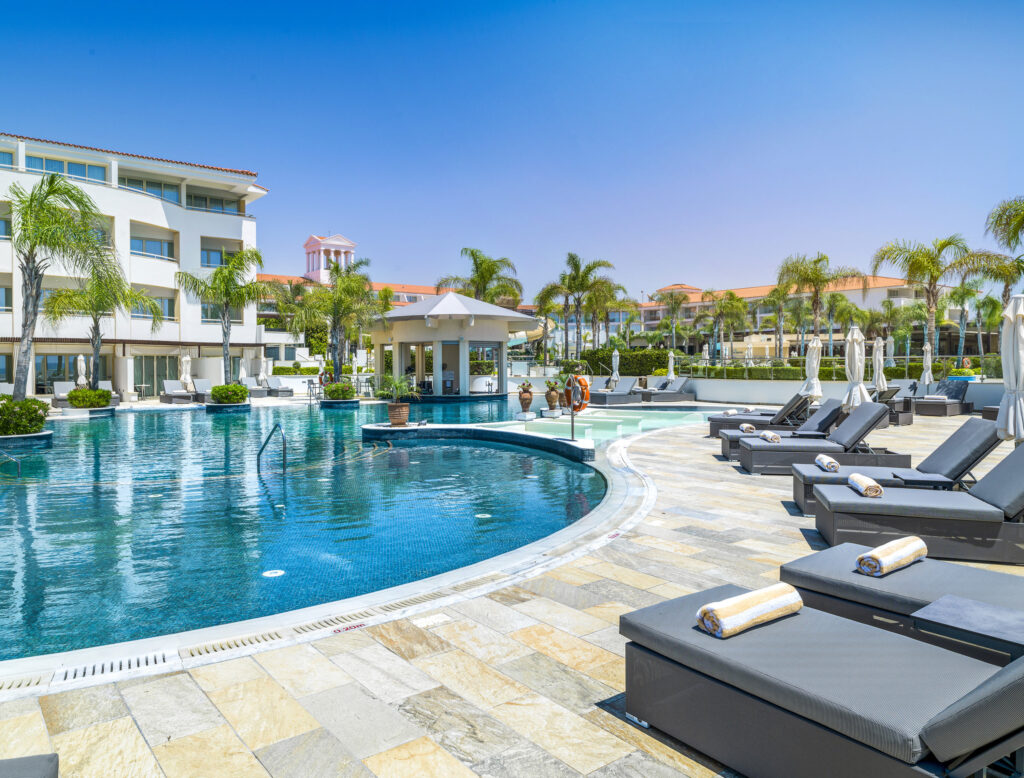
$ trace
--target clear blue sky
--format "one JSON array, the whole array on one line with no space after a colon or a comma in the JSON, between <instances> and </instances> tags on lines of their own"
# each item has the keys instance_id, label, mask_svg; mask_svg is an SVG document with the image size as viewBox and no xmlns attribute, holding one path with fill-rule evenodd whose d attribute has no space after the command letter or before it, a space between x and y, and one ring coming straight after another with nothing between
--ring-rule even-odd
<instances>
[{"instance_id":1,"label":"clear blue sky","mask_svg":"<svg viewBox=\"0 0 1024 778\"><path fill-rule=\"evenodd\" d=\"M633 295L675 281L710 287L771 282L778 262L790 253L824 251L838 262L866 267L873 250L890 238L927 239L956 232L982 247L985 215L999 199L1022 194L1024 108L1018 96L1023 3L930 3L709 3L577 0L550 2L374 2L300 3L11 4L3 13L5 73L0 129L13 132L258 171L270 194L255 205L261 247L270 271L302 273L302 243L309 233L341 232L359 243L377 281L433 283L440 274L462 270L459 248L470 245L514 260L530 295L555 275L567 251L612 261Z\"/></svg>"}]
</instances>

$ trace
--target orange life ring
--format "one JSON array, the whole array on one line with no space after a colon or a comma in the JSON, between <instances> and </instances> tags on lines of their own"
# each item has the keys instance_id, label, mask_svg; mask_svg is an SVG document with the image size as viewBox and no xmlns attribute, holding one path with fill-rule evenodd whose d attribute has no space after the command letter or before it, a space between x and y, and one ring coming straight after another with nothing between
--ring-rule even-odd
<instances>
[{"instance_id":1,"label":"orange life ring","mask_svg":"<svg viewBox=\"0 0 1024 778\"><path fill-rule=\"evenodd\" d=\"M585 409L588 405L590 396L589 387L589 383L586 377L582 375L573 375L580 390L580 400L574 403L572 388L567 386L565 390L565 400L567 405L571 406L572 410L577 413Z\"/></svg>"}]
</instances>

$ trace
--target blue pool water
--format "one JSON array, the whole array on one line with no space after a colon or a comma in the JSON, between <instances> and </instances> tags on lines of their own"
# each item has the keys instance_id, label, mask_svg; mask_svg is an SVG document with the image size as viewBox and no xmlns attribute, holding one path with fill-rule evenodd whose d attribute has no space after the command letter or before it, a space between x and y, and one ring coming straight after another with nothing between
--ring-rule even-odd
<instances>
[{"instance_id":1,"label":"blue pool water","mask_svg":"<svg viewBox=\"0 0 1024 778\"><path fill-rule=\"evenodd\" d=\"M251 414L224 415L201 412L122 413L109 420L52 423L53 449L24 455L20 482L9 465L0 468L0 660L152 636L257 617L370 592L454 569L522 546L569 525L598 504L606 491L603 477L592 468L537 451L492 444L363 445L358 426L387 418L384 405L329 411L300 406L254 409ZM510 417L510 406L501 401L412 407L412 417L448 422L502 421ZM262 477L255 474L256 450L276 421L282 424L288 439L288 469L281 473L279 441L268 446ZM263 577L270 570L284 570L280 577Z\"/></svg>"}]
</instances>

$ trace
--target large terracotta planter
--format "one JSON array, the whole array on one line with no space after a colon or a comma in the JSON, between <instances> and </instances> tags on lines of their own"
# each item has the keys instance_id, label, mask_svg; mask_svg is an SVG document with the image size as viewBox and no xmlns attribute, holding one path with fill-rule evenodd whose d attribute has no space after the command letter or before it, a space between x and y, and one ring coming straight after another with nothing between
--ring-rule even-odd
<instances>
[{"instance_id":1,"label":"large terracotta planter","mask_svg":"<svg viewBox=\"0 0 1024 778\"><path fill-rule=\"evenodd\" d=\"M388 415L391 426L406 426L408 421L410 408L409 403L403 403L397 402L395 403L388 403Z\"/></svg>"},{"instance_id":2,"label":"large terracotta planter","mask_svg":"<svg viewBox=\"0 0 1024 778\"><path fill-rule=\"evenodd\" d=\"M532 391L519 391L519 400L522 412L528 412L532 403L533 397Z\"/></svg>"},{"instance_id":3,"label":"large terracotta planter","mask_svg":"<svg viewBox=\"0 0 1024 778\"><path fill-rule=\"evenodd\" d=\"M545 398L549 410L554 410L559 406L560 394L557 390L549 389L545 393Z\"/></svg>"}]
</instances>

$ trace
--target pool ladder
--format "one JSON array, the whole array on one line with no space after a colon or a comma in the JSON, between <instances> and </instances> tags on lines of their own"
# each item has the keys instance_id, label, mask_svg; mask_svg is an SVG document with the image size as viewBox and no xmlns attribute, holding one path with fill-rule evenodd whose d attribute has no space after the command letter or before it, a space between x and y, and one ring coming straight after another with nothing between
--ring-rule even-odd
<instances>
[{"instance_id":1,"label":"pool ladder","mask_svg":"<svg viewBox=\"0 0 1024 778\"><path fill-rule=\"evenodd\" d=\"M17 473L19 479L21 476L21 461L1 450L0 449L0 458L9 461L14 462L17 468Z\"/></svg>"},{"instance_id":2,"label":"pool ladder","mask_svg":"<svg viewBox=\"0 0 1024 778\"><path fill-rule=\"evenodd\" d=\"M257 472L260 472L261 466L261 458L267 446L271 440L275 431L280 432L282 443L282 469L286 469L287 465L287 440L280 423L276 423L273 427L260 448L257 457ZM20 463L19 465L19 476L20 474Z\"/></svg>"}]
</instances>

